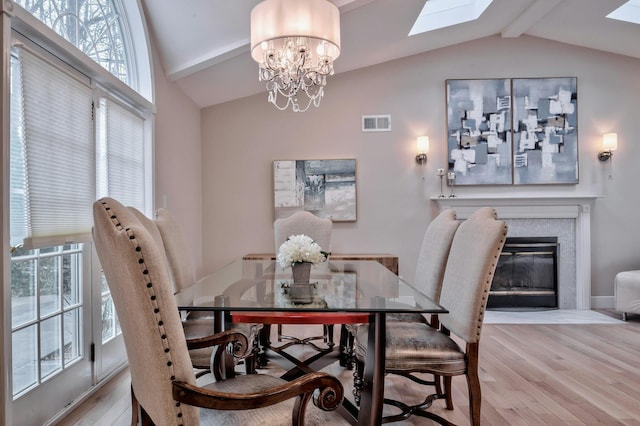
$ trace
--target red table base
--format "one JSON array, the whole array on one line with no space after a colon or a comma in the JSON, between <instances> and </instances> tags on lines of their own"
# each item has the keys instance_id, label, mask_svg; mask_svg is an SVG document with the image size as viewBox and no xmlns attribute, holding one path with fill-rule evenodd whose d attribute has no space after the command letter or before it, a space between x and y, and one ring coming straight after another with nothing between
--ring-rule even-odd
<instances>
[{"instance_id":1,"label":"red table base","mask_svg":"<svg viewBox=\"0 0 640 426\"><path fill-rule=\"evenodd\" d=\"M368 323L370 315L361 313L337 312L306 312L302 313L292 312L269 312L233 311L231 314L233 322L246 323L281 324L351 324Z\"/></svg>"}]
</instances>

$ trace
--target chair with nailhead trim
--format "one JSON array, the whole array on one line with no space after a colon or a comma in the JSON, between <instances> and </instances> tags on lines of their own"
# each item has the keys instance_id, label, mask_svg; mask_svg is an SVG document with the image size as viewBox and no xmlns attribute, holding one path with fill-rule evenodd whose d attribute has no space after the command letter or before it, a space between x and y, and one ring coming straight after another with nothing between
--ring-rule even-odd
<instances>
[{"instance_id":1,"label":"chair with nailhead trim","mask_svg":"<svg viewBox=\"0 0 640 426\"><path fill-rule=\"evenodd\" d=\"M456 217L456 213L450 209L446 209L436 216L429 224L424 234L422 244L418 256L418 260L413 285L433 301L439 302L441 293L445 268L449 255L450 248L455 234L460 224ZM428 320L423 314L415 313L392 313L386 315L387 327L392 331L398 324L407 323L422 323L427 324L436 329L439 328L438 314L432 314ZM368 324L347 326L350 336L347 352L351 355L350 361L353 365L353 338L357 335L366 335L368 331ZM435 376L433 380L424 380L421 384L433 384L436 388L437 394L442 392L440 377ZM356 386L361 378L356 372L354 379ZM415 301L420 305L420 300ZM359 402L358 397L355 402Z\"/></svg>"},{"instance_id":2,"label":"chair with nailhead trim","mask_svg":"<svg viewBox=\"0 0 640 426\"><path fill-rule=\"evenodd\" d=\"M178 223L168 210L161 208L156 211L157 220L152 220L135 208L129 207L136 217L145 227L149 231L167 260L169 268L169 274L174 293L194 283L196 279L192 262L190 256L189 247ZM214 329L214 316L209 312L202 312L194 311L185 316L182 321L183 328L187 339L196 339L210 335ZM233 327L248 336L250 342L253 346L253 354L244 360L247 373L255 373L255 355L257 351L257 336L262 324L237 324ZM200 371L196 377L208 373L212 351L211 347L192 349L189 352L193 366Z\"/></svg>"},{"instance_id":3,"label":"chair with nailhead trim","mask_svg":"<svg viewBox=\"0 0 640 426\"><path fill-rule=\"evenodd\" d=\"M412 415L430 418L441 424L451 424L444 419L427 410L436 399L445 399L447 409L453 409L451 390L452 375L465 375L467 380L471 425L480 426L481 390L478 374L479 344L486 304L494 273L507 233L507 224L498 218L494 208L484 207L475 212L459 226L453 238L444 273L440 302L450 313L440 316L441 330L436 329L424 323L387 323L385 362L385 373L397 374L419 383L423 380L412 373L433 374L444 378L445 392L428 395L421 403L411 406L399 401L385 399L385 403L400 408L401 412L385 418L385 422L403 420ZM357 372L362 375L367 349L367 335L360 329L356 336L355 353L358 367ZM459 347L457 342L451 337L451 332L467 344L464 350Z\"/></svg>"},{"instance_id":4,"label":"chair with nailhead trim","mask_svg":"<svg viewBox=\"0 0 640 426\"><path fill-rule=\"evenodd\" d=\"M312 425L347 424L334 410L343 400L343 388L337 378L325 373L310 373L290 382L264 374L255 374L235 376L220 365L221 355L230 352L237 356L245 354L249 346L246 336L233 330L193 341L186 340L169 278L167 260L149 232L128 208L112 198L104 198L94 202L93 213L94 218L93 239L119 318L130 368L132 395L132 422L137 425L139 415L142 424L175 425L280 425L303 424ZM214 344L217 348L210 367L217 377L215 382L202 386L197 384L188 349ZM307 404L311 398L315 404Z\"/></svg>"}]
</instances>

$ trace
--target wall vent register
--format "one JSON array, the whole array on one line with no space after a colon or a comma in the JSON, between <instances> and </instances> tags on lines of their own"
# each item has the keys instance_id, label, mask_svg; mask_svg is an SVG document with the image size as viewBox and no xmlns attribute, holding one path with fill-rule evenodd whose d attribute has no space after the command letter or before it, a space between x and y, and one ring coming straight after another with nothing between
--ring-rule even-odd
<instances>
[{"instance_id":1,"label":"wall vent register","mask_svg":"<svg viewBox=\"0 0 640 426\"><path fill-rule=\"evenodd\" d=\"M366 132L391 131L391 115L362 115L362 131Z\"/></svg>"}]
</instances>

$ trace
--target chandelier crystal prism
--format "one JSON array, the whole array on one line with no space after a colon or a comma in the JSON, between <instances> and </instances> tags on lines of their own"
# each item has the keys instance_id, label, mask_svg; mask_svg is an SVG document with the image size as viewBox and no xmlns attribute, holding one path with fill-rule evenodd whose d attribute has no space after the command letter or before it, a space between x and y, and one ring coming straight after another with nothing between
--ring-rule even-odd
<instances>
[{"instance_id":1,"label":"chandelier crystal prism","mask_svg":"<svg viewBox=\"0 0 640 426\"><path fill-rule=\"evenodd\" d=\"M327 0L265 0L254 7L251 13L251 56L259 65L259 80L265 82L268 93L268 100L280 110L284 110L290 107L294 112L305 112L312 104L318 107L324 94L327 77L334 74L333 61L340 55L340 16L338 7Z\"/></svg>"}]
</instances>

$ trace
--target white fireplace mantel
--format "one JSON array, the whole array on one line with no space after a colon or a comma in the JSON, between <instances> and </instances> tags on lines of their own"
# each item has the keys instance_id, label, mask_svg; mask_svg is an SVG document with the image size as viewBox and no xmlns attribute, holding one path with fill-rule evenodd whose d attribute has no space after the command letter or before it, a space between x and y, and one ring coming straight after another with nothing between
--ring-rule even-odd
<instances>
[{"instance_id":1,"label":"white fireplace mantel","mask_svg":"<svg viewBox=\"0 0 640 426\"><path fill-rule=\"evenodd\" d=\"M501 219L574 219L576 225L575 229L576 261L576 309L591 309L591 263L590 214L591 206L598 196L570 196L481 196L443 197L432 197L431 200L437 204L440 210L453 209L459 219L466 219L478 208L486 206L493 207Z\"/></svg>"}]
</instances>

